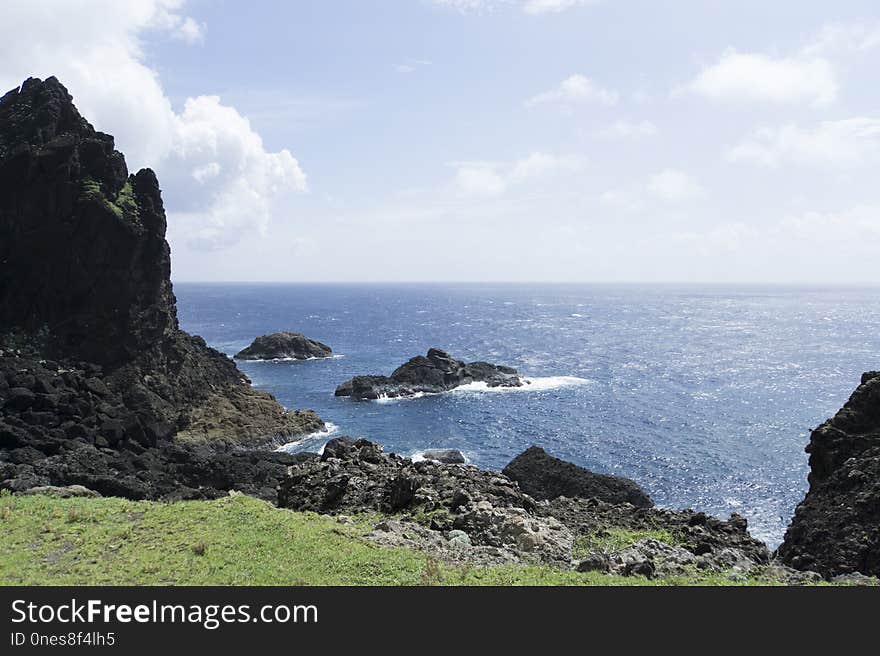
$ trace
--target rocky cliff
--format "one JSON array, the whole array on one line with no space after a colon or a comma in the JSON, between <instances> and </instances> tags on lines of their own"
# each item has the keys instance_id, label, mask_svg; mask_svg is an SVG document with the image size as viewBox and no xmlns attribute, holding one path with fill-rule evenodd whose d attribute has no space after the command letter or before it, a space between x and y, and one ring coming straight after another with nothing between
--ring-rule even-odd
<instances>
[{"instance_id":1,"label":"rocky cliff","mask_svg":"<svg viewBox=\"0 0 880 656\"><path fill-rule=\"evenodd\" d=\"M880 577L880 371L864 373L860 385L837 414L813 431L806 450L810 455L809 491L797 510L778 552L783 561L798 569L818 571L826 577L856 572Z\"/></svg>"},{"instance_id":2,"label":"rocky cliff","mask_svg":"<svg viewBox=\"0 0 880 656\"><path fill-rule=\"evenodd\" d=\"M165 447L169 441L257 445L273 438L318 430L323 424L313 412L288 412L268 394L254 390L229 358L179 328L170 275L170 249L165 238L166 218L157 177L149 168L130 175L112 137L95 130L78 112L64 86L56 78L32 79L0 98L0 416L0 463L13 488L34 481L53 484L68 481L67 466L42 461L84 446L93 449L97 468L122 454ZM133 496L150 496L169 491L160 484ZM163 470L161 454L153 469Z\"/></svg>"},{"instance_id":3,"label":"rocky cliff","mask_svg":"<svg viewBox=\"0 0 880 656\"><path fill-rule=\"evenodd\" d=\"M129 176L123 155L115 150L113 137L96 131L79 114L65 88L54 77L43 81L32 78L0 99L0 261L6 274L0 280L0 324L6 333L13 331L40 339L41 351L49 357L72 357L108 366L132 360L177 329L175 302L170 283L170 251L165 238L166 221L157 178L149 168Z\"/></svg>"}]
</instances>

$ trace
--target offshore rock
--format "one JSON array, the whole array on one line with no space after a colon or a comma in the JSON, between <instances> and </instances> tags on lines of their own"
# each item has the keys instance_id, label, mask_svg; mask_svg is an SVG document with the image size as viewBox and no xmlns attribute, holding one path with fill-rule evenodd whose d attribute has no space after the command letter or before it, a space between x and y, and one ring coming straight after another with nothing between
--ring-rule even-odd
<instances>
[{"instance_id":1,"label":"offshore rock","mask_svg":"<svg viewBox=\"0 0 880 656\"><path fill-rule=\"evenodd\" d=\"M358 376L338 386L335 392L336 396L350 397L355 400L373 400L381 398L395 398L427 393L441 393L469 383L484 383L489 387L520 387L528 383L515 369L482 362L467 363L453 358L440 349L432 348L423 356L414 357L398 368L389 376Z\"/></svg>"},{"instance_id":2,"label":"offshore rock","mask_svg":"<svg viewBox=\"0 0 880 656\"><path fill-rule=\"evenodd\" d=\"M250 345L236 354L234 359L249 360L261 360L294 359L300 360L332 357L331 347L306 337L302 333L280 332L257 337Z\"/></svg>"}]
</instances>

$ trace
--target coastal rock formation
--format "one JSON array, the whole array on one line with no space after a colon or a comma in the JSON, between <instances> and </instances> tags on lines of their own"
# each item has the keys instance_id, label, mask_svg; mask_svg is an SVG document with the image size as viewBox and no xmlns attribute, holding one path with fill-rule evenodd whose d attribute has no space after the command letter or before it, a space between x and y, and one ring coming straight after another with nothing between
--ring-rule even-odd
<instances>
[{"instance_id":1,"label":"coastal rock formation","mask_svg":"<svg viewBox=\"0 0 880 656\"><path fill-rule=\"evenodd\" d=\"M512 460L501 472L509 478L518 482L521 489L536 499L543 500L551 500L561 496L569 497L594 498L611 503L629 503L638 507L651 507L653 503L650 498L634 481L623 477L593 473L572 463L563 461L548 454L539 446L532 446Z\"/></svg>"},{"instance_id":2,"label":"coastal rock formation","mask_svg":"<svg viewBox=\"0 0 880 656\"><path fill-rule=\"evenodd\" d=\"M227 356L207 346L202 339L179 330L170 277L170 250L165 239L166 219L156 175L146 168L131 176L111 136L98 132L77 112L67 91L56 78L32 79L0 98L0 354L0 461L3 485L20 491L30 480L35 485L85 484L80 473L93 470L100 480L94 489L104 493L129 474L144 485L120 483L118 493L137 498L161 496L171 491L179 474L182 487L224 488L223 477L200 469L197 442L221 444L223 450L321 429L323 422L312 412L288 412L269 395L255 390ZM192 474L173 473L173 459ZM166 451L171 440L178 442L176 453Z\"/></svg>"},{"instance_id":3,"label":"coastal rock formation","mask_svg":"<svg viewBox=\"0 0 880 656\"><path fill-rule=\"evenodd\" d=\"M444 532L463 531L470 545L498 549L508 554L501 560L510 561L526 553L547 562L569 562L573 536L558 521L533 514L536 507L534 500L524 494L508 479L493 472L466 465L446 465L428 460L415 462L397 455L384 453L381 446L363 439L355 440L341 437L328 441L319 459L305 460L291 467L279 490L279 505L296 510L308 510L325 513L357 513L376 511L391 514L420 513L428 530ZM386 543L392 530L380 530Z\"/></svg>"},{"instance_id":4,"label":"coastal rock formation","mask_svg":"<svg viewBox=\"0 0 880 656\"><path fill-rule=\"evenodd\" d=\"M812 432L806 451L810 454L809 490L803 502L798 506L778 553L783 561L797 569L817 571L828 577L858 572L865 575L880 576L880 371L863 373L861 383L838 413Z\"/></svg>"},{"instance_id":5,"label":"coastal rock formation","mask_svg":"<svg viewBox=\"0 0 880 656\"><path fill-rule=\"evenodd\" d=\"M425 451L421 454L423 458L446 464L465 464L466 461L464 456L458 449L435 449Z\"/></svg>"},{"instance_id":6,"label":"coastal rock formation","mask_svg":"<svg viewBox=\"0 0 880 656\"><path fill-rule=\"evenodd\" d=\"M560 497L549 502L543 507L547 513L557 518L578 535L601 537L609 531L622 532L637 535L656 535L660 532L667 534L677 546L689 551L693 556L697 565L702 563L704 569L722 569L731 552L756 566L769 565L771 555L765 544L749 535L747 519L735 513L725 521L694 510L674 510L652 507L634 507L630 504L608 503L595 498L588 499Z\"/></svg>"},{"instance_id":7,"label":"coastal rock formation","mask_svg":"<svg viewBox=\"0 0 880 656\"><path fill-rule=\"evenodd\" d=\"M495 507L517 507L532 509L536 507L535 501L521 492L515 483L497 473L468 465L447 465L429 460L413 461L398 455L385 453L380 445L367 440L338 437L326 443L320 458L307 460L290 469L289 476L281 485L279 504L296 510L329 511L348 513L368 511L397 512L418 506L431 511L442 508L454 510L478 500L487 500Z\"/></svg>"},{"instance_id":8,"label":"coastal rock formation","mask_svg":"<svg viewBox=\"0 0 880 656\"><path fill-rule=\"evenodd\" d=\"M170 252L165 237L165 216L155 175L148 168L129 176L122 153L115 150L113 137L96 131L76 110L66 89L53 77L43 81L32 78L0 99L0 257L5 273L0 279L0 325L5 333L15 332L40 339L41 352L52 358L75 358L107 366L129 361L154 346L178 326L170 279Z\"/></svg>"},{"instance_id":9,"label":"coastal rock formation","mask_svg":"<svg viewBox=\"0 0 880 656\"><path fill-rule=\"evenodd\" d=\"M484 362L467 363L454 359L442 350L430 348L426 356L414 357L398 368L389 376L358 376L338 386L335 392L335 396L350 397L355 400L370 400L411 396L421 393L440 393L474 382L484 383L489 387L520 387L528 383L514 368L494 365Z\"/></svg>"},{"instance_id":10,"label":"coastal rock formation","mask_svg":"<svg viewBox=\"0 0 880 656\"><path fill-rule=\"evenodd\" d=\"M599 570L628 575L658 576L697 569L751 573L770 566L770 555L765 545L748 535L746 519L735 515L725 522L694 511L673 511L591 499L557 497L552 501L537 502L507 476L467 465L412 460L385 452L375 443L343 437L328 441L321 456L306 457L288 468L289 475L280 483L279 506L345 516L366 511L377 511L390 515L379 522L369 536L381 544L420 549L447 560L486 564L541 561L585 571ZM576 557L580 544L601 543L608 532L647 537L609 551L598 547Z\"/></svg>"},{"instance_id":11,"label":"coastal rock formation","mask_svg":"<svg viewBox=\"0 0 880 656\"><path fill-rule=\"evenodd\" d=\"M247 360L304 359L326 358L332 355L331 347L306 337L302 333L284 332L279 332L257 337L250 345L236 354L234 359Z\"/></svg>"}]
</instances>

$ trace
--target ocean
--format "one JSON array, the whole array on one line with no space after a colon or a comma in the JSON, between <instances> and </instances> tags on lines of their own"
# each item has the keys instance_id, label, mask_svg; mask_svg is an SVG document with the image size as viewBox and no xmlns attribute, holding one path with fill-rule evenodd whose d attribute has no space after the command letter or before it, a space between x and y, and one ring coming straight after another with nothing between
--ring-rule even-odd
<instances>
[{"instance_id":1,"label":"ocean","mask_svg":"<svg viewBox=\"0 0 880 656\"><path fill-rule=\"evenodd\" d=\"M724 518L734 511L748 518L751 533L775 548L807 486L807 457L804 451L810 430L838 410L856 386L863 371L880 368L880 289L730 286L515 284L175 284L181 328L204 337L209 344L231 356L261 334L284 330L297 331L330 345L337 357L325 360L237 363L258 388L272 392L285 407L314 409L328 422L329 430L287 446L291 450L318 450L331 434L366 437L399 454L416 455L428 448L447 447L461 450L472 464L498 470L532 443L592 471L629 476L642 486L660 507L698 509ZM431 347L442 348L458 359L479 360L516 367L533 382L524 388L499 390L468 389L404 400L359 402L334 397L335 386L357 374L385 374Z\"/></svg>"}]
</instances>

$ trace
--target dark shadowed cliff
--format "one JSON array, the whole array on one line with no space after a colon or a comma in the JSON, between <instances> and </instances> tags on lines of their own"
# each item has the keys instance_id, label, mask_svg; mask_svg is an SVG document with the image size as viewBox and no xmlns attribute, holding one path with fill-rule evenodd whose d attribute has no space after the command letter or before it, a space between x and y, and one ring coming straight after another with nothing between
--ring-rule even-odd
<instances>
[{"instance_id":1,"label":"dark shadowed cliff","mask_svg":"<svg viewBox=\"0 0 880 656\"><path fill-rule=\"evenodd\" d=\"M807 450L810 455L810 488L804 500L798 507L778 553L785 562L799 569L809 569L830 576L859 572L880 577L880 371L864 373L861 383L841 410L833 417L813 431Z\"/></svg>"},{"instance_id":2,"label":"dark shadowed cliff","mask_svg":"<svg viewBox=\"0 0 880 656\"><path fill-rule=\"evenodd\" d=\"M67 90L56 78L32 79L0 98L0 450L0 480L15 481L6 487L67 482L91 468L106 488L120 471L163 471L164 455L133 465L130 454L144 458L144 449L165 448L172 439L177 443L252 444L319 429L323 424L314 413L285 411L270 395L253 389L231 359L179 328L170 278L170 250L165 238L166 219L157 177L148 168L131 175L111 136L96 131L77 111ZM116 492L128 496L155 496L169 490L153 481L141 489L137 483ZM210 483L219 489L234 484L230 477L214 473ZM195 476L193 486L206 485Z\"/></svg>"}]
</instances>

